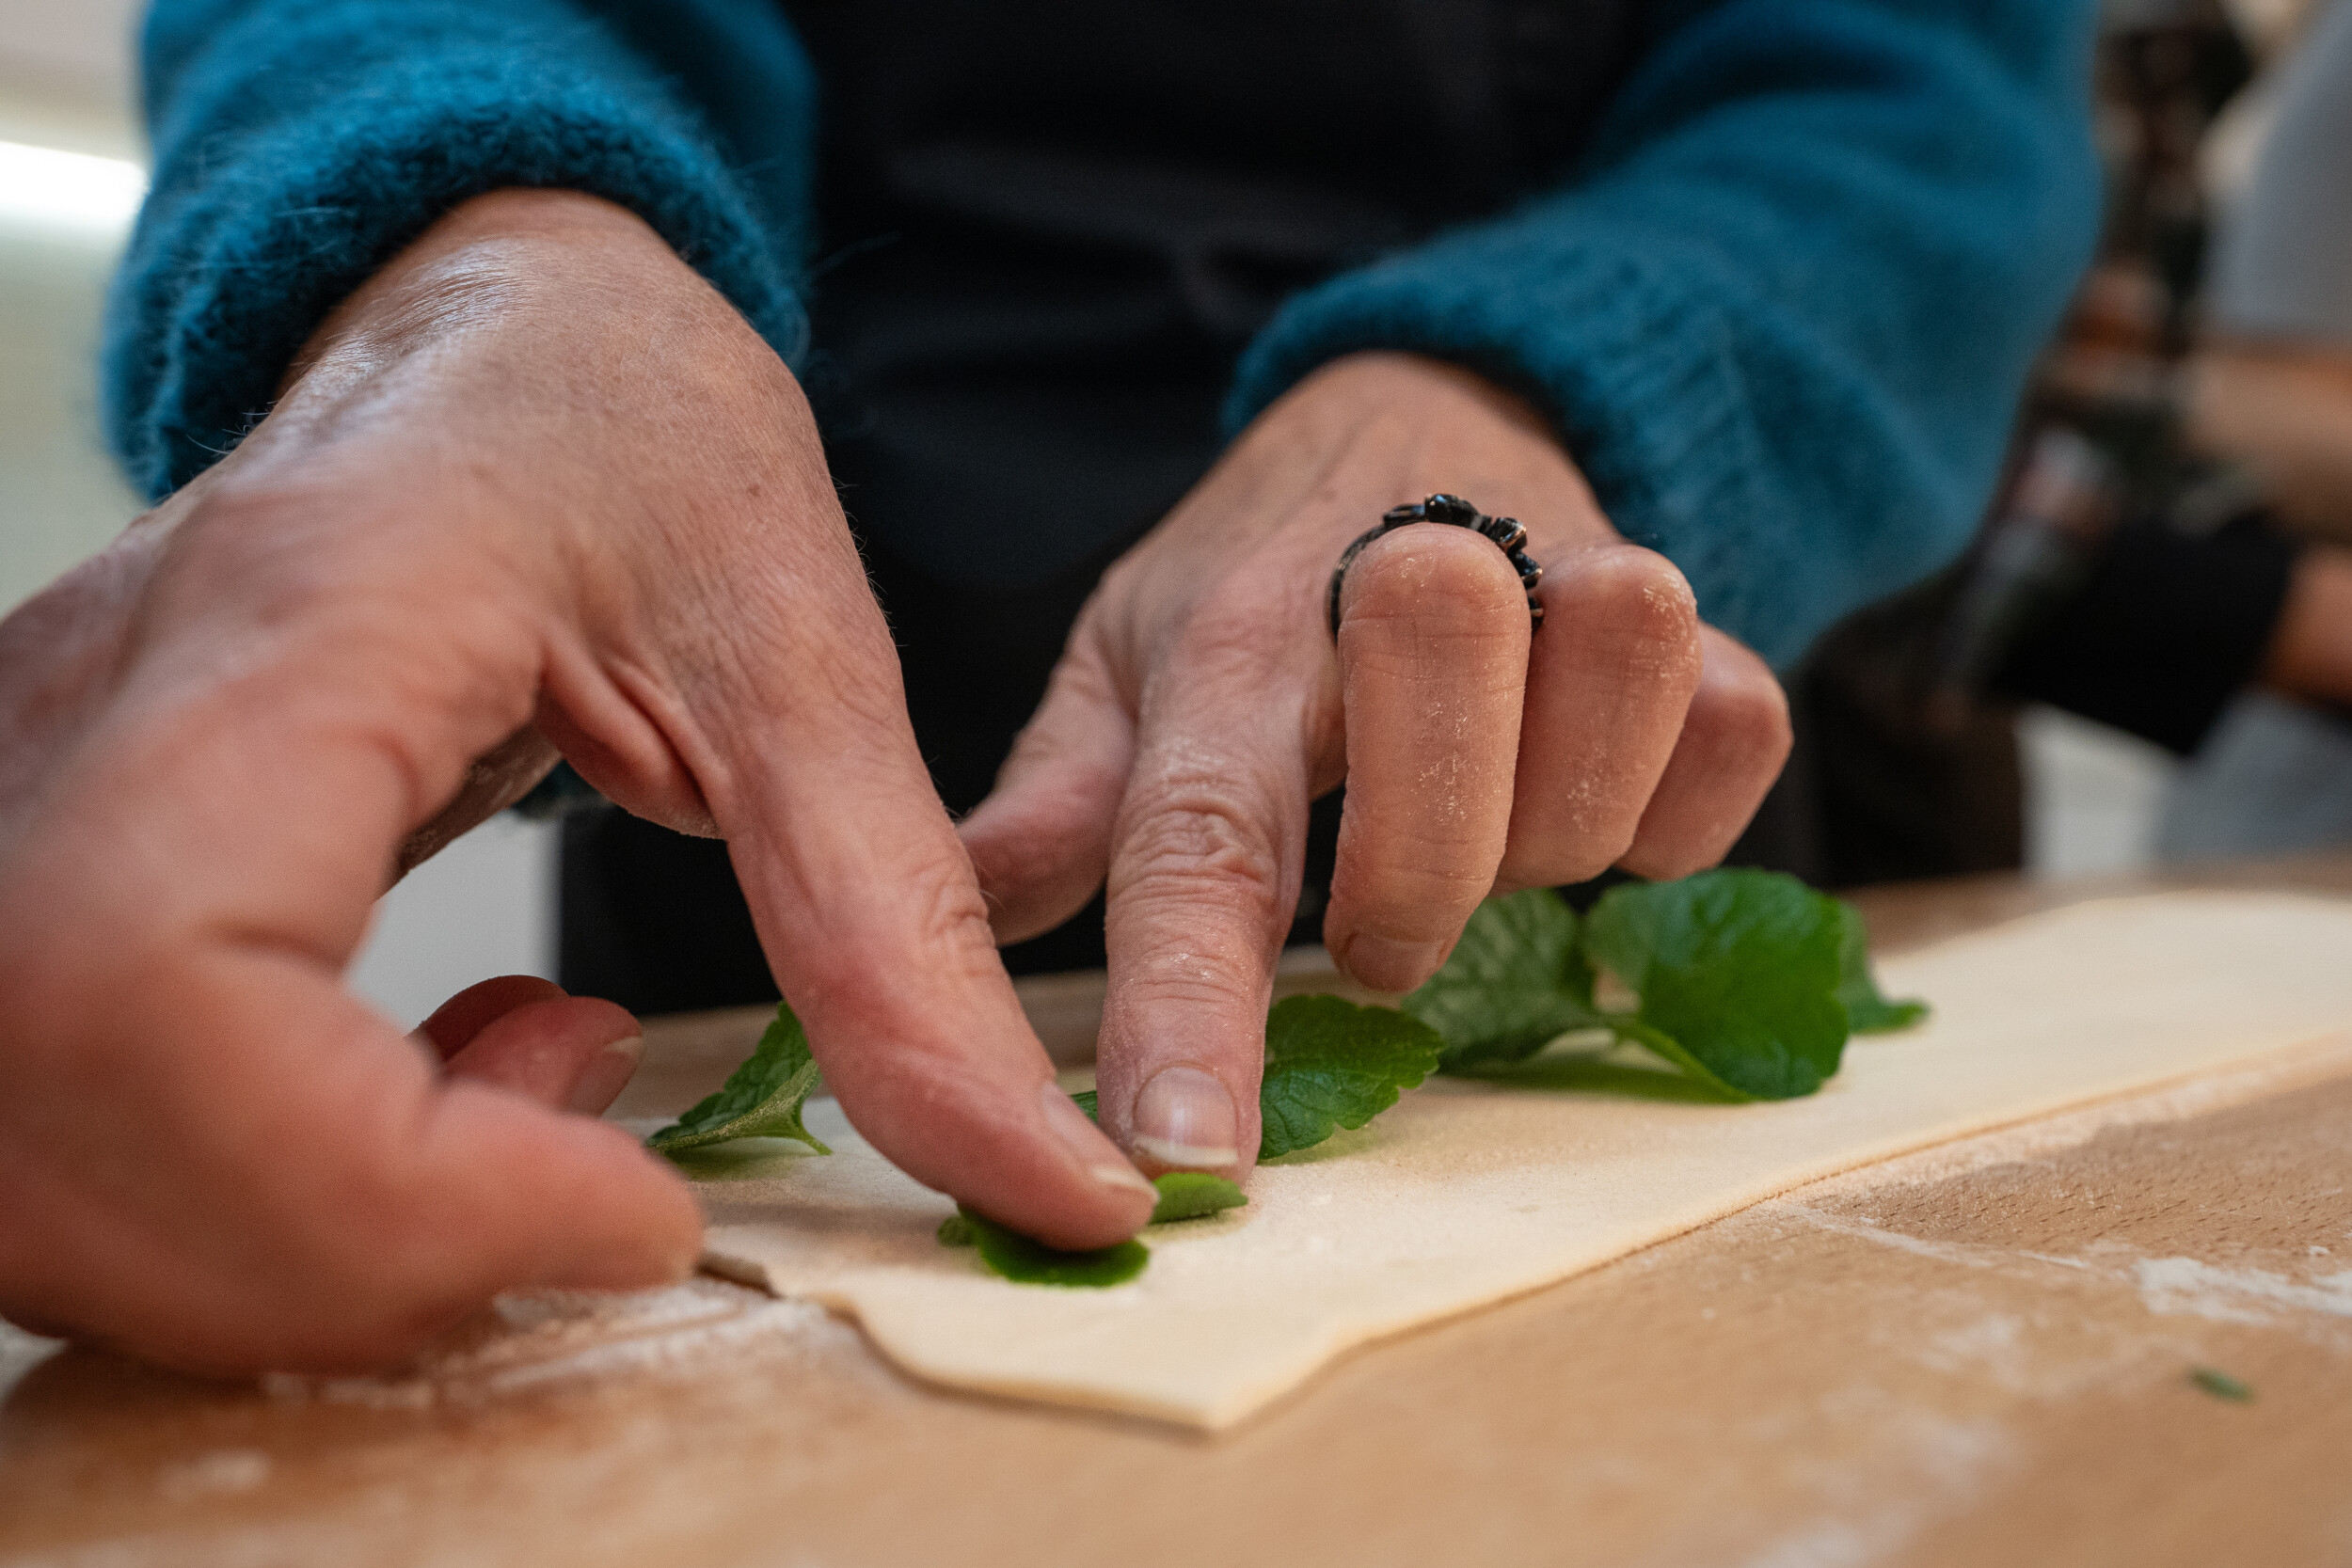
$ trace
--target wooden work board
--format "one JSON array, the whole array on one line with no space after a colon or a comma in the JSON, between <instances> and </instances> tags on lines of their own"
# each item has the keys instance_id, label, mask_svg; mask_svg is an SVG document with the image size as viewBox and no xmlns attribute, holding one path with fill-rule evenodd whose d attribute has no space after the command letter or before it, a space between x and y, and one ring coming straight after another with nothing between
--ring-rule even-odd
<instances>
[{"instance_id":1,"label":"wooden work board","mask_svg":"<svg viewBox=\"0 0 2352 1568\"><path fill-rule=\"evenodd\" d=\"M1805 1187L1562 1284L1354 1354L1273 1410L1222 1436L935 1391L896 1373L843 1322L712 1280L669 1294L659 1311L515 1310L473 1327L412 1376L340 1383L209 1384L0 1329L0 1564L755 1564L789 1568L914 1564L1529 1564L2352 1563L2352 1047L2286 1071L2231 1075L1978 1138ZM1989 880L1885 890L1862 898L1884 951L2098 895L2158 885ZM756 1033L756 1011L657 1022L645 1069L616 1115L669 1114L712 1087ZM1089 1039L1099 981L1071 976L1024 986L1043 1035L1064 1051ZM2306 860L2163 882L2352 892L2352 860Z\"/></svg>"}]
</instances>

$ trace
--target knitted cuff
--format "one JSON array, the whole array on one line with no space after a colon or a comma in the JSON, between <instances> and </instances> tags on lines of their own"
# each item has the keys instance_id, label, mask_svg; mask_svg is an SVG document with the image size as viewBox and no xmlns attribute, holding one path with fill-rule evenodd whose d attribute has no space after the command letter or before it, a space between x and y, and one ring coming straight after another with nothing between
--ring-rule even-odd
<instances>
[{"instance_id":1,"label":"knitted cuff","mask_svg":"<svg viewBox=\"0 0 2352 1568\"><path fill-rule=\"evenodd\" d=\"M133 481L159 499L219 459L266 413L286 368L322 319L394 255L465 199L506 186L569 188L603 197L638 214L711 281L787 360L803 352L806 321L789 281L791 266L691 118L653 87L611 71L596 52L556 53L518 28L485 39L460 23L448 29L459 41L326 68L255 124L237 104L183 105L159 129L159 175L109 306L107 426ZM411 40L433 25L416 17Z\"/></svg>"}]
</instances>

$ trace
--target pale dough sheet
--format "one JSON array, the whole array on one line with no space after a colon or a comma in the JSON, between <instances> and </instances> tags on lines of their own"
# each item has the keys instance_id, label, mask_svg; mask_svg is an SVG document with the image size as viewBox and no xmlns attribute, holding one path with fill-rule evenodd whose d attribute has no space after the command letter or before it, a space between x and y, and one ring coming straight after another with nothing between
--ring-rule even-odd
<instances>
[{"instance_id":1,"label":"pale dough sheet","mask_svg":"<svg viewBox=\"0 0 2352 1568\"><path fill-rule=\"evenodd\" d=\"M952 1205L884 1164L825 1101L812 1105L809 1127L838 1151L833 1158L762 1157L698 1188L711 1218L706 1262L716 1272L853 1315L885 1354L914 1375L954 1386L1222 1428L1264 1406L1347 1348L1562 1279L1816 1178L1946 1140L2194 1074L2352 1028L2352 905L2289 895L2169 895L2083 905L1955 941L1881 966L1888 995L1930 999L1935 1018L1911 1034L1856 1039L1840 1075L1811 1100L1742 1106L1688 1105L1432 1082L1368 1128L1255 1173L1246 1210L1146 1233L1154 1257L1139 1281L1103 1291L1017 1286L983 1274L970 1250L941 1248L931 1232Z\"/></svg>"}]
</instances>

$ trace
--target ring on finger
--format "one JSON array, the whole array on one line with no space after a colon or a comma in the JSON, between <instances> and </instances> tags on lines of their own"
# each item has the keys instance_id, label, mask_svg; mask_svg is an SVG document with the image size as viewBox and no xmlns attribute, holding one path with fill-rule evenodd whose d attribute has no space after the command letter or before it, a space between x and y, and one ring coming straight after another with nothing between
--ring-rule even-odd
<instances>
[{"instance_id":1,"label":"ring on finger","mask_svg":"<svg viewBox=\"0 0 2352 1568\"><path fill-rule=\"evenodd\" d=\"M1425 522L1468 528L1493 541L1502 549L1526 593L1532 627L1540 626L1545 613L1536 593L1544 570L1524 550L1527 530L1514 518L1487 515L1459 495L1435 492L1420 502L1395 507L1385 513L1380 523L1353 541L1343 553L1331 575L1327 595L1327 622L1335 641L1340 628L1342 591L1346 571L1359 555L1374 541L1399 528Z\"/></svg>"}]
</instances>

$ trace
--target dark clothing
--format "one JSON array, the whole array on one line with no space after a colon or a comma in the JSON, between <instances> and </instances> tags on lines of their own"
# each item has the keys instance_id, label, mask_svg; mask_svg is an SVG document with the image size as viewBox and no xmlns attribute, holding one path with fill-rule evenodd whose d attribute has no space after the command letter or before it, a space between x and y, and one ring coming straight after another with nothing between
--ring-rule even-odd
<instances>
[{"instance_id":1,"label":"dark clothing","mask_svg":"<svg viewBox=\"0 0 2352 1568\"><path fill-rule=\"evenodd\" d=\"M814 350L805 372L834 470L901 652L912 719L945 801L959 814L977 804L1041 693L1070 625L1103 568L1169 509L1214 461L1232 362L1291 293L1530 190L1556 173L1623 73L1630 30L1616 0L1468 7L1406 0L1211 4L1137 12L1072 0L978 8L931 0L797 0L787 8L835 105L820 133L817 211L832 249L808 291ZM610 813L572 819L564 837L562 983L650 1012L774 994L723 848ZM1015 971L1086 968L1103 962L1100 901L1060 931L1008 952ZM1300 938L1314 939L1336 827L1336 801L1319 813ZM1448 87L1443 113L1426 107L1432 83Z\"/></svg>"},{"instance_id":2,"label":"dark clothing","mask_svg":"<svg viewBox=\"0 0 2352 1568\"><path fill-rule=\"evenodd\" d=\"M1994 674L1994 692L2014 700L2044 702L2148 739L2184 756L2194 753L2232 699L2259 675L2290 586L2298 547L2251 516L2206 536L2186 535L2156 518L2124 525L2109 538L2062 608L2019 641Z\"/></svg>"},{"instance_id":3,"label":"dark clothing","mask_svg":"<svg viewBox=\"0 0 2352 1568\"><path fill-rule=\"evenodd\" d=\"M904 651L917 731L952 806L978 798L1096 572L1197 479L1232 431L1321 363L1366 348L1450 357L1522 390L1549 416L1617 525L1684 569L1708 617L1785 667L1829 621L1936 565L1964 540L1994 475L2014 395L2087 251L2096 207L2083 106L2090 7L2074 0L156 0L144 42L158 169L110 319L108 412L119 451L149 490L182 484L237 441L322 315L451 205L501 185L582 188L639 212L803 372ZM566 939L565 980L650 1006L602 974L684 974L742 946L730 893L667 887L664 854L723 890L715 848L655 847L651 831L609 818L573 829L566 904L607 901Z\"/></svg>"}]
</instances>

